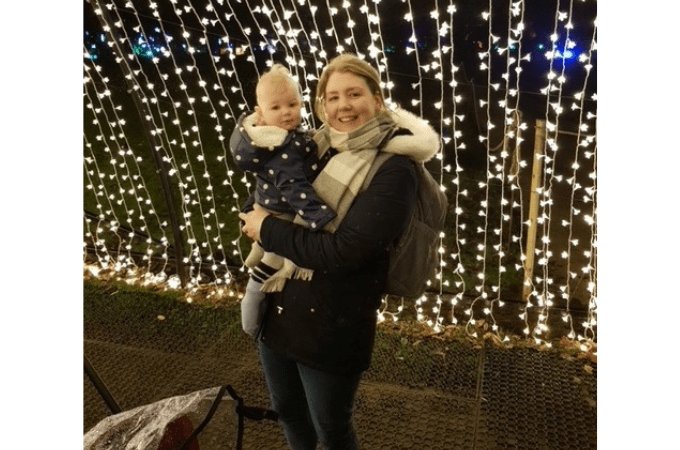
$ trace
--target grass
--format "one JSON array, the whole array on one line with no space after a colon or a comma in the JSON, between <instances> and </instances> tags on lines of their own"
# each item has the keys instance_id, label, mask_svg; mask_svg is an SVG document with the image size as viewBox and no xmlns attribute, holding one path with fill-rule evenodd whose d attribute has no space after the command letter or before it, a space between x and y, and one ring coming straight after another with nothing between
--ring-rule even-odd
<instances>
[{"instance_id":1,"label":"grass","mask_svg":"<svg viewBox=\"0 0 680 450\"><path fill-rule=\"evenodd\" d=\"M186 300L187 294L182 291L160 290L114 280L104 280L85 277L83 305L86 334L89 327L126 331L131 330L143 340L158 339L180 340L197 345L213 343L221 338L237 345L250 343L250 338L241 330L240 303L234 298L229 299L195 296L196 301L190 304ZM405 315L399 322L386 321L378 325L375 351L376 357L407 362L428 370L433 361L441 354L441 348L457 353L473 355L486 345L508 348L530 347L545 351L561 351L565 356L592 357L597 350L596 344L585 351L581 350L578 343L564 340L554 343L552 348L536 345L533 340L510 336L508 343L501 343L500 339L491 335L480 320L476 326L478 337L473 338L463 326L446 326L440 333L435 333L432 328ZM475 370L474 362L470 361L470 373Z\"/></svg>"},{"instance_id":2,"label":"grass","mask_svg":"<svg viewBox=\"0 0 680 450\"><path fill-rule=\"evenodd\" d=\"M84 321L86 330L90 326L112 330L133 330L136 335L145 340L154 338L163 339L177 339L197 345L213 342L219 338L228 338L235 343L247 338L242 332L240 324L240 309L237 303L214 306L203 304L196 305L185 302L183 293L179 291L158 291L121 282L103 281L95 279L85 279L84 284Z\"/></svg>"},{"instance_id":3,"label":"grass","mask_svg":"<svg viewBox=\"0 0 680 450\"><path fill-rule=\"evenodd\" d=\"M237 340L247 338L241 329L240 304L236 299L229 299L210 300L203 297L194 296L196 302L188 303L184 291L164 291L114 280L103 280L95 278L84 278L84 323L116 328L122 324L126 327L132 327L143 334L163 334L180 336L184 339L199 340L214 340L226 335ZM380 346L394 350L396 356L403 359L421 359L429 352L426 345L411 345L416 342L431 339L432 333L427 326L407 320L399 323L381 324L378 328ZM445 340L463 345L470 343L463 338L464 333L447 333Z\"/></svg>"}]
</instances>

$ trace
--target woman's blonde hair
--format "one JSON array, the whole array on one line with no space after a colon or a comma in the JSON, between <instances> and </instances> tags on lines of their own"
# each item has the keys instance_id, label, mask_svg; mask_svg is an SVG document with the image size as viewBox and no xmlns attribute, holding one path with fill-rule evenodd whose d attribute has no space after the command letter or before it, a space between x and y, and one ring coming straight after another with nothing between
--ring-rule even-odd
<instances>
[{"instance_id":1,"label":"woman's blonde hair","mask_svg":"<svg viewBox=\"0 0 680 450\"><path fill-rule=\"evenodd\" d=\"M330 61L323 70L318 82L314 106L314 110L317 116L325 123L326 117L324 110L325 97L324 97L325 91L330 75L335 72L351 73L363 79L366 83L370 91L374 95L378 95L381 101L381 111L387 112L384 96L380 84L381 80L377 71L369 64L363 60L352 54L341 54Z\"/></svg>"}]
</instances>

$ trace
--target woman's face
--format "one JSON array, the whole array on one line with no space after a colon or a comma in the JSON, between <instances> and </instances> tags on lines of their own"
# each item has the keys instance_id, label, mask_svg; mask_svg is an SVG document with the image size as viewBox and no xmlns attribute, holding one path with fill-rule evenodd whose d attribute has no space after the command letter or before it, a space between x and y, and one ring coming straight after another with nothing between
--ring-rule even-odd
<instances>
[{"instance_id":1,"label":"woman's face","mask_svg":"<svg viewBox=\"0 0 680 450\"><path fill-rule=\"evenodd\" d=\"M348 72L340 72L336 71L330 75L324 93L324 111L329 125L340 132L349 132L355 130L377 114L381 106L380 96L371 92L367 84L363 78Z\"/></svg>"}]
</instances>

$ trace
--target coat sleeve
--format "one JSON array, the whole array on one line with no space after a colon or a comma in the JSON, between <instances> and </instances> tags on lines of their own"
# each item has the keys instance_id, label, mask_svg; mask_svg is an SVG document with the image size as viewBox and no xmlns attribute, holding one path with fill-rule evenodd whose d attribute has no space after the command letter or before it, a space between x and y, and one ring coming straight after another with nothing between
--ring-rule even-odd
<instances>
[{"instance_id":1,"label":"coat sleeve","mask_svg":"<svg viewBox=\"0 0 680 450\"><path fill-rule=\"evenodd\" d=\"M383 252L405 227L415 207L417 182L415 167L407 157L397 156L385 162L377 172L368 188L356 198L339 227L334 233L324 232L315 233L308 229L270 216L263 221L260 234L261 242L265 249L276 253L289 259L299 266L331 273L339 273L354 269L365 261Z\"/></svg>"}]
</instances>

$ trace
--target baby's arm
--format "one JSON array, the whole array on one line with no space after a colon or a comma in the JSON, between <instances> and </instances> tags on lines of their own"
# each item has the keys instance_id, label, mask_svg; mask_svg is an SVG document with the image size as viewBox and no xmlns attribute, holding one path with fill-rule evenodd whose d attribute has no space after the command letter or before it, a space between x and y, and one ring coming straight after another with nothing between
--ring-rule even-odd
<instances>
[{"instance_id":1,"label":"baby's arm","mask_svg":"<svg viewBox=\"0 0 680 450\"><path fill-rule=\"evenodd\" d=\"M329 207L325 203L317 194L310 183L304 177L294 180L290 179L278 187L295 213L301 217L309 226L313 230L320 230L336 216L335 212Z\"/></svg>"}]
</instances>

